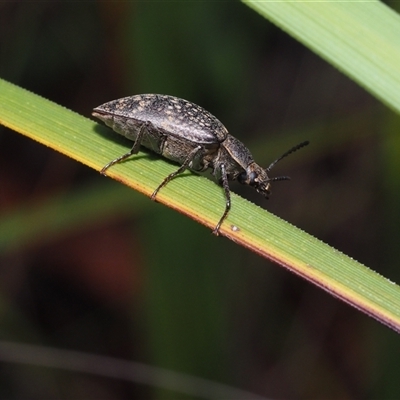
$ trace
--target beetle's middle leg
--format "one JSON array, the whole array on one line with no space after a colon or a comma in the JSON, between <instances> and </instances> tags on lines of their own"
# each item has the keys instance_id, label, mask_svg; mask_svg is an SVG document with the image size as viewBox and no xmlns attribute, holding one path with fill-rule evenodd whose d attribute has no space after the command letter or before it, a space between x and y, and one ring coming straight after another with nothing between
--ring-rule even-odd
<instances>
[{"instance_id":1,"label":"beetle's middle leg","mask_svg":"<svg viewBox=\"0 0 400 400\"><path fill-rule=\"evenodd\" d=\"M156 196L160 189L166 185L168 183L176 176L188 169L191 163L202 150L204 148L201 146L197 146L196 148L192 150L179 168L174 172L167 176L157 188L156 188L150 198L154 201Z\"/></svg>"},{"instance_id":2,"label":"beetle's middle leg","mask_svg":"<svg viewBox=\"0 0 400 400\"><path fill-rule=\"evenodd\" d=\"M115 159L110 162L104 166L100 172L102 175L106 175L105 173L107 169L108 169L112 166L126 159L132 155L138 153L145 133L152 124L148 121L143 123L140 127L133 145L130 151Z\"/></svg>"}]
</instances>

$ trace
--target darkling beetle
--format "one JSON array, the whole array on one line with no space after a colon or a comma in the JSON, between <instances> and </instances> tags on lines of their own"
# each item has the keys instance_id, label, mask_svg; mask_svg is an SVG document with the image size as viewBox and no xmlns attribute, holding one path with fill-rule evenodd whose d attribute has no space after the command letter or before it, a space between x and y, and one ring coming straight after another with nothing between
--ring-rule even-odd
<instances>
[{"instance_id":1,"label":"darkling beetle","mask_svg":"<svg viewBox=\"0 0 400 400\"><path fill-rule=\"evenodd\" d=\"M201 107L190 102L173 96L156 94L142 94L123 98L108 102L95 108L92 115L98 118L115 131L134 142L130 151L110 162L102 168L101 173L105 175L107 169L138 152L141 145L168 159L180 164L179 168L165 178L152 194L151 199L155 200L158 191L176 176L186 170L201 171L211 168L213 174L224 189L226 201L224 213L212 232L218 236L221 225L227 216L231 207L229 181L237 179L240 183L252 186L267 199L270 193L271 182L291 179L287 176L271 177L267 175L278 161L295 151L307 145L308 141L303 142L295 146L274 161L265 169L255 163L251 154L244 144L230 134L222 123L210 113Z\"/></svg>"}]
</instances>

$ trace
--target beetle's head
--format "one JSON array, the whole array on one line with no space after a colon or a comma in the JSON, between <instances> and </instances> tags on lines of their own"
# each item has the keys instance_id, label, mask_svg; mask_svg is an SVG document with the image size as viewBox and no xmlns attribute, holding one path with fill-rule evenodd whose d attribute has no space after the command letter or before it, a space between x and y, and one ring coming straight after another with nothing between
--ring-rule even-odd
<instances>
[{"instance_id":1,"label":"beetle's head","mask_svg":"<svg viewBox=\"0 0 400 400\"><path fill-rule=\"evenodd\" d=\"M246 169L238 175L238 181L243 184L246 184L255 188L257 192L261 194L268 199L270 194L271 182L279 180L289 180L290 178L286 176L283 176L271 178L268 175L269 169L264 169L255 163L251 163Z\"/></svg>"},{"instance_id":2,"label":"beetle's head","mask_svg":"<svg viewBox=\"0 0 400 400\"><path fill-rule=\"evenodd\" d=\"M270 194L271 182L275 181L290 180L290 177L286 176L281 176L270 178L268 174L278 161L279 161L295 151L309 144L309 142L307 141L299 144L295 146L271 163L268 168L264 169L254 162L250 163L244 171L239 174L237 178L240 183L249 185L255 188L257 191L268 199Z\"/></svg>"}]
</instances>

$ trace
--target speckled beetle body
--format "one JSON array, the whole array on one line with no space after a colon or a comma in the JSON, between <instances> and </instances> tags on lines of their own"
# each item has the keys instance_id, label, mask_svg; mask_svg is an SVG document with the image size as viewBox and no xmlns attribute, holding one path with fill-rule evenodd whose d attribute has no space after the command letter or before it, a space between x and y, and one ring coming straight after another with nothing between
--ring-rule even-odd
<instances>
[{"instance_id":1,"label":"speckled beetle body","mask_svg":"<svg viewBox=\"0 0 400 400\"><path fill-rule=\"evenodd\" d=\"M159 190L177 175L187 169L195 171L203 171L211 167L213 174L224 189L226 200L225 211L214 229L213 233L218 235L221 224L227 216L231 207L230 192L228 181L237 179L241 183L251 185L260 193L268 198L271 181L290 179L286 177L269 178L268 173L278 160L309 143L305 141L291 149L265 169L255 163L249 150L238 140L229 134L224 125L214 116L199 106L185 100L166 95L150 94L145 94L127 97L109 102L95 108L92 115L98 118L111 128L134 142L133 146L130 151L107 164L101 171L102 175L113 165L138 152L141 145L170 160L177 162L180 166L178 170L166 177L153 193L151 198L154 200Z\"/></svg>"}]
</instances>

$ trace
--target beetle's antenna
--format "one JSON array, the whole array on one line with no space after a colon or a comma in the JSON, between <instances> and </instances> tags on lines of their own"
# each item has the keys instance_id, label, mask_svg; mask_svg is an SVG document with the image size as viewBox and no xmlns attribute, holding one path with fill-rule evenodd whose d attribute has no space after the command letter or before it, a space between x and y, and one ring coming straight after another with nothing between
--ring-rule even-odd
<instances>
[{"instance_id":1,"label":"beetle's antenna","mask_svg":"<svg viewBox=\"0 0 400 400\"><path fill-rule=\"evenodd\" d=\"M292 179L288 176L277 176L279 177L275 177L268 179L269 182L276 181L290 180Z\"/></svg>"},{"instance_id":2,"label":"beetle's antenna","mask_svg":"<svg viewBox=\"0 0 400 400\"><path fill-rule=\"evenodd\" d=\"M305 141L293 147L286 152L270 164L266 170L268 172L274 167L276 163L277 163L284 158L290 154L298 150L303 147L307 146L309 143L309 141ZM288 177L278 177L278 179L274 178L276 179L272 178L271 180L286 180L291 179Z\"/></svg>"}]
</instances>

